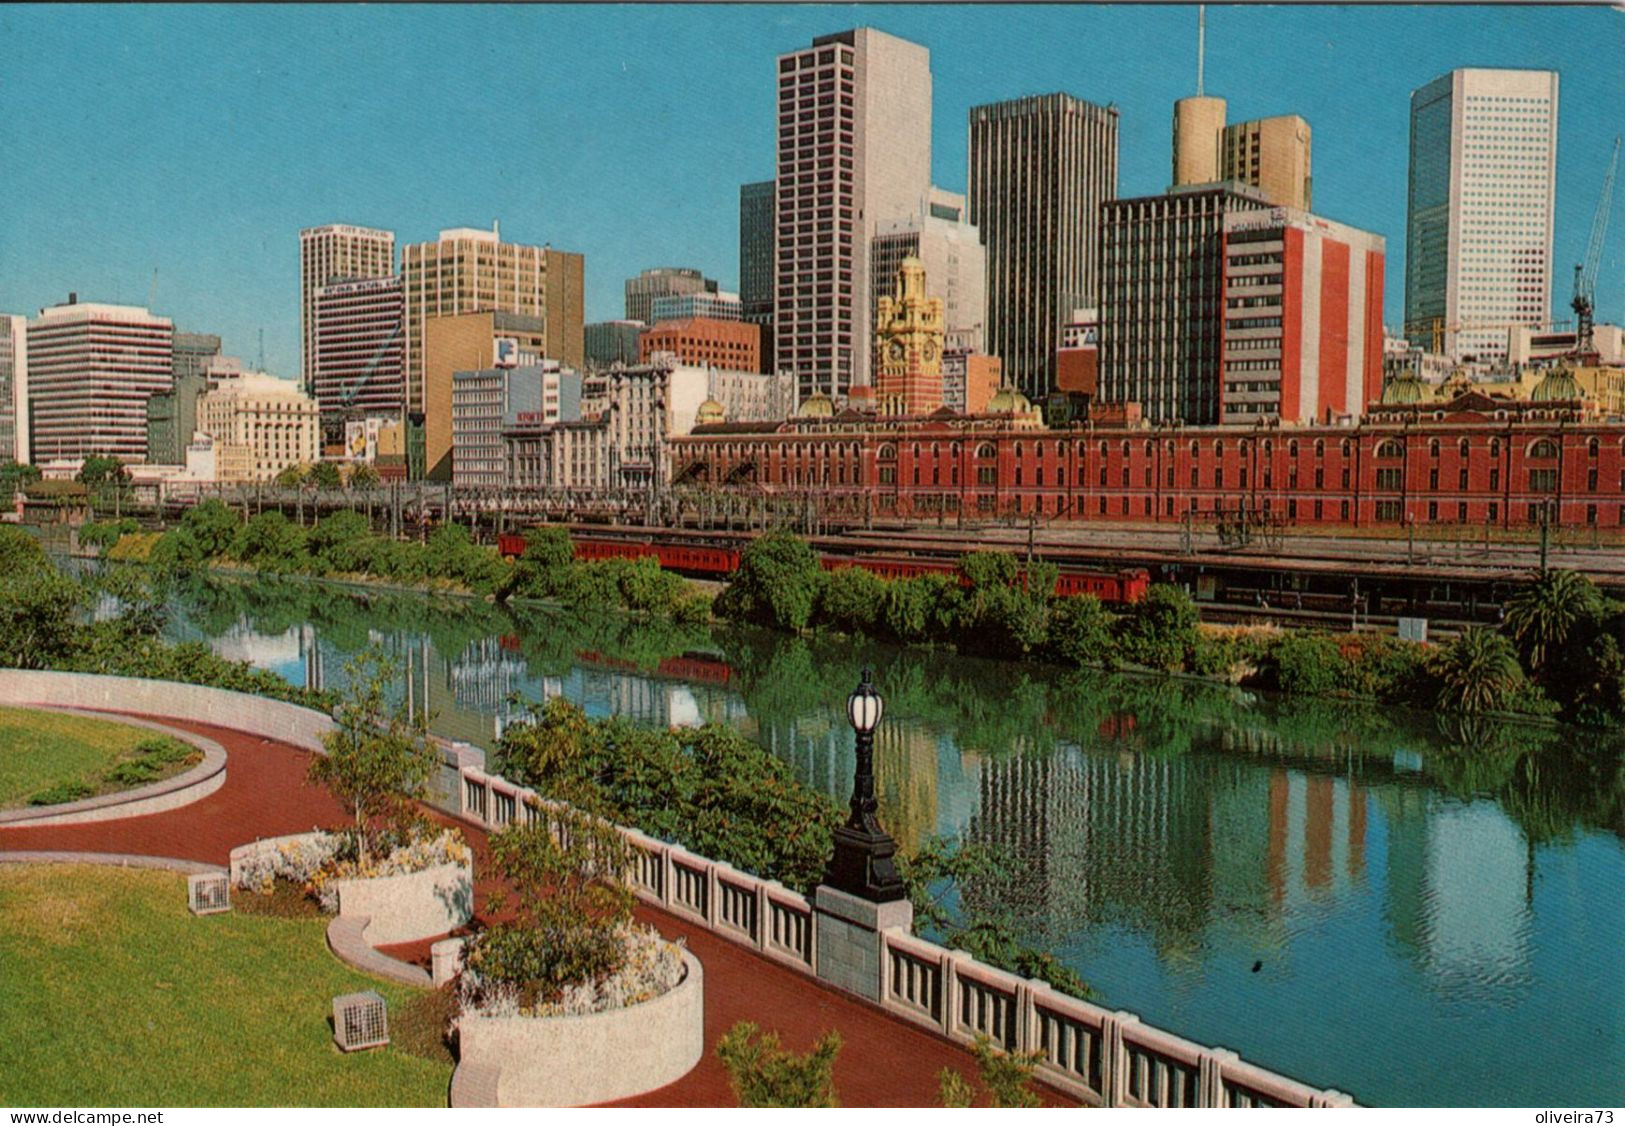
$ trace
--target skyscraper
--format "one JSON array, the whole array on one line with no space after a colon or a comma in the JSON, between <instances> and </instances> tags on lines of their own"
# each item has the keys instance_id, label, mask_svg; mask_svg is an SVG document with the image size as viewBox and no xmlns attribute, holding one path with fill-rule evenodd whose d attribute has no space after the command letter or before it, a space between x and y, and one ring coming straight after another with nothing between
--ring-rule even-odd
<instances>
[{"instance_id":1,"label":"skyscraper","mask_svg":"<svg viewBox=\"0 0 1625 1126\"><path fill-rule=\"evenodd\" d=\"M877 318L881 297L892 297L903 260L916 257L923 264L926 295L943 301L946 348L981 353L985 348L986 292L986 257L977 229L965 220L965 197L933 188L930 198L921 202L918 212L906 218L879 224L871 244L872 310Z\"/></svg>"},{"instance_id":2,"label":"skyscraper","mask_svg":"<svg viewBox=\"0 0 1625 1126\"><path fill-rule=\"evenodd\" d=\"M970 110L970 221L980 229L987 256L987 351L1002 358L1005 380L1036 401L1053 387L1061 327L1074 309L1097 305L1100 204L1117 194L1118 113L1060 92L975 107Z\"/></svg>"},{"instance_id":3,"label":"skyscraper","mask_svg":"<svg viewBox=\"0 0 1625 1126\"><path fill-rule=\"evenodd\" d=\"M913 212L930 189L931 77L927 48L866 27L816 38L811 45L778 58L774 344L779 369L795 372L801 400L819 392L837 398L855 384L868 387L870 362L870 242L879 224Z\"/></svg>"},{"instance_id":4,"label":"skyscraper","mask_svg":"<svg viewBox=\"0 0 1625 1126\"><path fill-rule=\"evenodd\" d=\"M28 352L27 320L24 316L0 314L0 463L11 461L28 464L31 455L28 420Z\"/></svg>"},{"instance_id":5,"label":"skyscraper","mask_svg":"<svg viewBox=\"0 0 1625 1126\"><path fill-rule=\"evenodd\" d=\"M498 227L488 230L463 228L440 231L439 240L403 247L402 270L405 310L405 353L408 410L423 411L425 396L424 324L428 319L477 312L507 312L544 319L547 356L577 369L584 363L582 296L585 264L582 255L501 241Z\"/></svg>"},{"instance_id":6,"label":"skyscraper","mask_svg":"<svg viewBox=\"0 0 1625 1126\"><path fill-rule=\"evenodd\" d=\"M75 294L67 302L44 310L28 326L28 389L32 419L31 452L37 461L108 455L130 462L142 462L146 455L146 414L148 398L171 389L173 322L139 307L78 302Z\"/></svg>"},{"instance_id":7,"label":"skyscraper","mask_svg":"<svg viewBox=\"0 0 1625 1126\"><path fill-rule=\"evenodd\" d=\"M773 301L775 205L774 180L743 184L740 191L740 238L739 281L745 319L752 320L764 313L771 317Z\"/></svg>"},{"instance_id":8,"label":"skyscraper","mask_svg":"<svg viewBox=\"0 0 1625 1126\"><path fill-rule=\"evenodd\" d=\"M302 344L300 378L307 390L312 386L315 372L315 307L317 290L337 279L353 280L388 276L394 272L394 233L389 231L346 225L328 225L301 230L301 330Z\"/></svg>"},{"instance_id":9,"label":"skyscraper","mask_svg":"<svg viewBox=\"0 0 1625 1126\"><path fill-rule=\"evenodd\" d=\"M701 271L683 267L658 267L642 271L637 277L625 281L625 299L626 319L640 321L646 324L654 324L653 303L656 298L718 292L719 288L717 281L705 277Z\"/></svg>"},{"instance_id":10,"label":"skyscraper","mask_svg":"<svg viewBox=\"0 0 1625 1126\"><path fill-rule=\"evenodd\" d=\"M1221 177L1259 188L1275 205L1305 210L1312 208L1311 144L1312 132L1308 123L1298 115L1283 115L1224 126L1221 137Z\"/></svg>"},{"instance_id":11,"label":"skyscraper","mask_svg":"<svg viewBox=\"0 0 1625 1126\"><path fill-rule=\"evenodd\" d=\"M1405 332L1412 343L1459 358L1495 359L1505 356L1509 325L1541 325L1549 318L1559 76L1551 71L1459 69L1436 79L1412 93L1406 263Z\"/></svg>"},{"instance_id":12,"label":"skyscraper","mask_svg":"<svg viewBox=\"0 0 1625 1126\"><path fill-rule=\"evenodd\" d=\"M316 364L311 390L318 403L325 443L342 441L345 422L368 417L400 419L405 407L404 346L404 313L402 279L398 276L336 283L318 289L316 307Z\"/></svg>"}]
</instances>

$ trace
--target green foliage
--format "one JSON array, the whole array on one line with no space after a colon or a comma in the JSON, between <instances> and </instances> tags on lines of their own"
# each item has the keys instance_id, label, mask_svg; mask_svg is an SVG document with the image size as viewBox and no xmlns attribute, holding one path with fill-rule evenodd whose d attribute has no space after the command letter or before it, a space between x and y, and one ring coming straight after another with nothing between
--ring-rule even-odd
<instances>
[{"instance_id":1,"label":"green foliage","mask_svg":"<svg viewBox=\"0 0 1625 1126\"><path fill-rule=\"evenodd\" d=\"M1043 1052L1012 1054L997 1049L990 1038L979 1034L973 1046L981 1081L989 1094L991 1108L1034 1108L1042 1105L1029 1085L1035 1067L1043 1058ZM970 1091L969 1084L960 1079L960 1083L954 1085L949 1079L950 1071L946 1068L940 1077L944 1106L971 1106L970 1102L948 1102L950 1093L957 1099Z\"/></svg>"},{"instance_id":2,"label":"green foliage","mask_svg":"<svg viewBox=\"0 0 1625 1126\"><path fill-rule=\"evenodd\" d=\"M390 706L385 695L392 676L386 656L374 650L363 653L345 667L349 688L335 710L336 729L322 737L327 754L312 758L308 772L312 781L325 787L351 817L362 867L387 833L402 831L414 819L413 802L423 795L439 760L427 737L427 717L421 712L409 717L403 705Z\"/></svg>"},{"instance_id":3,"label":"green foliage","mask_svg":"<svg viewBox=\"0 0 1625 1126\"><path fill-rule=\"evenodd\" d=\"M502 575L505 566L492 550L475 544L468 528L455 522L440 525L430 536L422 553L424 570L431 577L457 582L475 591L488 591Z\"/></svg>"},{"instance_id":4,"label":"green foliage","mask_svg":"<svg viewBox=\"0 0 1625 1126\"><path fill-rule=\"evenodd\" d=\"M123 518L115 521L101 522L87 522L78 529L79 544L95 548L100 552L104 552L116 543L124 535L139 532L140 526L136 520L129 518Z\"/></svg>"},{"instance_id":5,"label":"green foliage","mask_svg":"<svg viewBox=\"0 0 1625 1126\"><path fill-rule=\"evenodd\" d=\"M507 727L493 758L497 771L542 793L574 802L586 800L609 815L663 839L673 839L702 854L804 891L817 884L832 850L832 831L841 818L832 801L796 781L784 763L731 728L713 724L694 729L655 732L618 719L593 721L577 706L557 697L532 710L534 722Z\"/></svg>"},{"instance_id":6,"label":"green foliage","mask_svg":"<svg viewBox=\"0 0 1625 1126\"><path fill-rule=\"evenodd\" d=\"M305 483L315 488L322 489L339 489L343 483L340 471L337 465L329 461L320 461L311 466L305 478Z\"/></svg>"},{"instance_id":7,"label":"green foliage","mask_svg":"<svg viewBox=\"0 0 1625 1126\"><path fill-rule=\"evenodd\" d=\"M826 574L820 590L817 611L818 623L849 633L875 633L886 599L887 584L876 575L860 567L841 567Z\"/></svg>"},{"instance_id":8,"label":"green foliage","mask_svg":"<svg viewBox=\"0 0 1625 1126\"><path fill-rule=\"evenodd\" d=\"M943 1068L939 1075L939 1083L940 1101L945 1108L956 1109L971 1108L974 1102L975 1091L962 1073L952 1068Z\"/></svg>"},{"instance_id":9,"label":"green foliage","mask_svg":"<svg viewBox=\"0 0 1625 1126\"><path fill-rule=\"evenodd\" d=\"M98 455L86 458L75 478L88 487L94 487L110 484L122 484L128 481L130 476L120 459L115 457Z\"/></svg>"},{"instance_id":10,"label":"green foliage","mask_svg":"<svg viewBox=\"0 0 1625 1126\"><path fill-rule=\"evenodd\" d=\"M0 666L29 669L54 668L75 651L80 612L88 600L87 590L63 575L44 558L34 541L13 529L4 529L0 539Z\"/></svg>"},{"instance_id":11,"label":"green foliage","mask_svg":"<svg viewBox=\"0 0 1625 1126\"><path fill-rule=\"evenodd\" d=\"M49 560L43 548L36 537L14 525L0 523L0 577L21 570L30 570L49 566Z\"/></svg>"},{"instance_id":12,"label":"green foliage","mask_svg":"<svg viewBox=\"0 0 1625 1126\"><path fill-rule=\"evenodd\" d=\"M364 515L348 510L341 510L322 519L307 532L305 547L315 570L326 573L344 573L358 570L357 563L363 558L357 551L357 545L371 537L371 526Z\"/></svg>"},{"instance_id":13,"label":"green foliage","mask_svg":"<svg viewBox=\"0 0 1625 1126\"><path fill-rule=\"evenodd\" d=\"M1507 601L1505 612L1505 632L1513 641L1529 669L1538 675L1544 672L1549 658L1560 649L1577 627L1600 614L1603 608L1602 595L1587 576L1573 571L1553 569L1547 572Z\"/></svg>"},{"instance_id":14,"label":"green foliage","mask_svg":"<svg viewBox=\"0 0 1625 1126\"><path fill-rule=\"evenodd\" d=\"M1054 599L1051 608L1046 655L1051 659L1066 665L1112 667L1114 658L1112 630L1114 619L1096 596L1086 595Z\"/></svg>"},{"instance_id":15,"label":"green foliage","mask_svg":"<svg viewBox=\"0 0 1625 1126\"><path fill-rule=\"evenodd\" d=\"M1501 635L1482 628L1469 627L1448 647L1439 654L1434 664L1434 674L1439 684L1437 703L1441 709L1471 714L1508 709L1521 687L1524 679L1511 643Z\"/></svg>"},{"instance_id":16,"label":"green foliage","mask_svg":"<svg viewBox=\"0 0 1625 1126\"><path fill-rule=\"evenodd\" d=\"M226 555L231 549L241 525L238 515L218 499L208 499L188 509L178 526L163 535L151 553L150 561L162 571L190 571L206 565L210 560Z\"/></svg>"},{"instance_id":17,"label":"green foliage","mask_svg":"<svg viewBox=\"0 0 1625 1126\"><path fill-rule=\"evenodd\" d=\"M523 1006L554 999L567 987L600 979L616 971L625 957L619 931L632 917L633 895L621 877L632 861L630 848L611 822L587 810L571 805L543 807L541 820L513 823L490 839L492 859L517 894L515 919L495 924L473 939L467 963L484 978L518 987Z\"/></svg>"},{"instance_id":18,"label":"green foliage","mask_svg":"<svg viewBox=\"0 0 1625 1126\"><path fill-rule=\"evenodd\" d=\"M303 465L289 465L282 470L274 477L274 483L278 486L288 488L302 487L306 482L308 475L308 468Z\"/></svg>"},{"instance_id":19,"label":"green foliage","mask_svg":"<svg viewBox=\"0 0 1625 1126\"><path fill-rule=\"evenodd\" d=\"M951 633L962 598L960 587L954 578L942 574L929 573L906 579L894 580L886 584L886 594L881 620L885 635L904 643L919 643L943 639Z\"/></svg>"},{"instance_id":20,"label":"green foliage","mask_svg":"<svg viewBox=\"0 0 1625 1126\"><path fill-rule=\"evenodd\" d=\"M980 552L965 556L959 571L971 582L968 592L962 595L950 629L962 651L996 657L1019 659L1041 648L1047 640L1050 624L1050 604L1058 570L1051 564L1035 563L1024 580L1014 557L1007 554Z\"/></svg>"},{"instance_id":21,"label":"green foliage","mask_svg":"<svg viewBox=\"0 0 1625 1126\"><path fill-rule=\"evenodd\" d=\"M356 464L351 468L345 481L346 487L359 490L376 488L380 483L381 479L377 471L370 463L361 462Z\"/></svg>"},{"instance_id":22,"label":"green foliage","mask_svg":"<svg viewBox=\"0 0 1625 1126\"><path fill-rule=\"evenodd\" d=\"M819 1040L811 1052L801 1056L783 1049L776 1033L763 1034L755 1023L741 1022L734 1025L717 1043L716 1054L729 1072L732 1089L741 1108L782 1108L835 1107L840 1106L833 1083L833 1066L843 1042L839 1032L832 1029Z\"/></svg>"},{"instance_id":23,"label":"green foliage","mask_svg":"<svg viewBox=\"0 0 1625 1126\"><path fill-rule=\"evenodd\" d=\"M939 935L943 944L966 951L985 963L1027 977L1045 981L1058 991L1084 1000L1093 997L1093 991L1080 976L1051 955L1021 942L1011 917L976 911L967 897L961 896L962 919L957 923L947 907L947 896L956 888L962 890L978 882L1007 880L1010 872L999 856L987 845L932 836L911 856L899 858L899 869L913 907L916 929Z\"/></svg>"},{"instance_id":24,"label":"green foliage","mask_svg":"<svg viewBox=\"0 0 1625 1126\"><path fill-rule=\"evenodd\" d=\"M29 806L42 806L63 804L88 798L94 793L94 788L82 780L75 779L58 782L46 789L33 794L28 800Z\"/></svg>"},{"instance_id":25,"label":"green foliage","mask_svg":"<svg viewBox=\"0 0 1625 1126\"><path fill-rule=\"evenodd\" d=\"M295 573L306 568L306 534L303 528L291 522L278 509L257 514L239 529L233 542L231 553L235 558L260 570L271 573Z\"/></svg>"},{"instance_id":26,"label":"green foliage","mask_svg":"<svg viewBox=\"0 0 1625 1126\"><path fill-rule=\"evenodd\" d=\"M1122 658L1158 670L1178 670L1184 665L1197 642L1199 613L1190 596L1181 588L1167 584L1153 584L1143 599L1131 605L1117 624L1117 640Z\"/></svg>"},{"instance_id":27,"label":"green foliage","mask_svg":"<svg viewBox=\"0 0 1625 1126\"><path fill-rule=\"evenodd\" d=\"M739 567L727 588L717 601L717 613L730 620L753 623L779 629L798 631L807 627L817 602L824 576L817 556L803 540L787 532L777 531L757 537L742 553Z\"/></svg>"},{"instance_id":28,"label":"green foliage","mask_svg":"<svg viewBox=\"0 0 1625 1126\"><path fill-rule=\"evenodd\" d=\"M43 473L37 466L9 460L0 464L0 501L8 505L13 495L26 485L41 479Z\"/></svg>"},{"instance_id":29,"label":"green foliage","mask_svg":"<svg viewBox=\"0 0 1625 1126\"><path fill-rule=\"evenodd\" d=\"M1328 635L1316 632L1293 631L1280 636L1273 648L1275 687L1288 694L1329 695L1341 687L1343 659L1337 643Z\"/></svg>"}]
</instances>

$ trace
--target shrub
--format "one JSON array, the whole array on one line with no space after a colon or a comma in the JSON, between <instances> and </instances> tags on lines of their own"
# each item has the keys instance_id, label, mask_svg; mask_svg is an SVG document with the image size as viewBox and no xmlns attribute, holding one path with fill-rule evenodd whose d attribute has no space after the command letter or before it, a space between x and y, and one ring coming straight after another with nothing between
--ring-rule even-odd
<instances>
[{"instance_id":1,"label":"shrub","mask_svg":"<svg viewBox=\"0 0 1625 1126\"><path fill-rule=\"evenodd\" d=\"M1085 595L1055 599L1051 608L1046 653L1052 660L1075 666L1094 665L1109 667L1113 664L1114 648L1112 629L1114 619L1096 596Z\"/></svg>"},{"instance_id":2,"label":"shrub","mask_svg":"<svg viewBox=\"0 0 1625 1126\"><path fill-rule=\"evenodd\" d=\"M777 531L758 537L742 553L740 566L723 595L717 601L717 612L726 618L797 632L809 624L824 577L818 558L804 541L787 532Z\"/></svg>"},{"instance_id":3,"label":"shrub","mask_svg":"<svg viewBox=\"0 0 1625 1126\"><path fill-rule=\"evenodd\" d=\"M1345 680L1343 656L1336 641L1326 634L1306 631L1292 631L1281 636L1274 646L1273 655L1275 687L1286 693L1312 695L1328 695L1342 687Z\"/></svg>"},{"instance_id":4,"label":"shrub","mask_svg":"<svg viewBox=\"0 0 1625 1126\"><path fill-rule=\"evenodd\" d=\"M888 584L872 573L859 566L839 567L825 575L819 595L817 616L820 623L851 633L874 633L880 620L887 595Z\"/></svg>"},{"instance_id":5,"label":"shrub","mask_svg":"<svg viewBox=\"0 0 1625 1126\"><path fill-rule=\"evenodd\" d=\"M1119 650L1125 659L1159 670L1177 670L1185 663L1198 638L1199 612L1188 594L1181 588L1167 584L1154 584L1142 600L1133 604L1117 624L1117 639Z\"/></svg>"},{"instance_id":6,"label":"shrub","mask_svg":"<svg viewBox=\"0 0 1625 1126\"><path fill-rule=\"evenodd\" d=\"M1035 1108L1041 1103L1029 1085L1035 1067L1044 1057L1042 1052L1015 1055L998 1050L987 1035L978 1035L973 1048L981 1080L989 1094L991 1108ZM962 1074L946 1067L939 1075L941 1097L945 1107L963 1108L972 1106L973 1090Z\"/></svg>"},{"instance_id":7,"label":"shrub","mask_svg":"<svg viewBox=\"0 0 1625 1126\"><path fill-rule=\"evenodd\" d=\"M780 1107L835 1107L840 1105L833 1084L833 1065L842 1045L842 1038L836 1030L828 1031L808 1054L800 1055L784 1050L776 1033L762 1034L757 1025L749 1022L736 1023L718 1043L715 1052L729 1072L732 1089L740 1106L747 1108Z\"/></svg>"},{"instance_id":8,"label":"shrub","mask_svg":"<svg viewBox=\"0 0 1625 1126\"><path fill-rule=\"evenodd\" d=\"M230 553L239 560L269 573L295 573L307 568L306 534L303 528L289 521L281 511L273 510L258 514L239 528Z\"/></svg>"},{"instance_id":9,"label":"shrub","mask_svg":"<svg viewBox=\"0 0 1625 1126\"><path fill-rule=\"evenodd\" d=\"M1523 676L1510 640L1483 628L1469 627L1435 659L1433 671L1439 685L1437 701L1441 708L1470 714L1506 709L1522 686Z\"/></svg>"},{"instance_id":10,"label":"shrub","mask_svg":"<svg viewBox=\"0 0 1625 1126\"><path fill-rule=\"evenodd\" d=\"M911 578L889 582L885 587L886 595L881 619L887 632L898 640L911 643L937 640L951 635L958 620L962 597L957 580L947 575L928 573Z\"/></svg>"},{"instance_id":11,"label":"shrub","mask_svg":"<svg viewBox=\"0 0 1625 1126\"><path fill-rule=\"evenodd\" d=\"M35 806L56 805L88 798L94 791L91 786L79 779L59 782L44 790L37 792L28 799L28 805Z\"/></svg>"}]
</instances>

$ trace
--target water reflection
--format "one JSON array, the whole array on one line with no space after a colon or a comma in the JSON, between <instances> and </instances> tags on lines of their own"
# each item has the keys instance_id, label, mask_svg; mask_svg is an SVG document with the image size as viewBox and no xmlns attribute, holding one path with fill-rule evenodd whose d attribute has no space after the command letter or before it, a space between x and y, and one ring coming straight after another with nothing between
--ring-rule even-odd
<instances>
[{"instance_id":1,"label":"water reflection","mask_svg":"<svg viewBox=\"0 0 1625 1126\"><path fill-rule=\"evenodd\" d=\"M730 722L789 763L799 778L844 801L851 787L854 751L840 705L864 665L872 665L889 705L875 751L882 820L907 850L934 834L962 834L1014 859L1006 875L962 889L967 903L1017 917L1035 940L1063 956L1116 1007L1376 1104L1509 1105L1618 1099L1625 1068L1625 977L1616 948L1625 871L1625 780L1617 742L1541 728L1436 723L1432 718L1332 702L1280 702L1221 686L1013 667L868 644L689 629L529 609L512 613L471 601L343 592L329 586L208 581L175 591L172 631L315 686L342 687L344 661L369 644L388 650L402 671L397 691L446 735L489 747L527 701L563 694L596 715L620 714L653 726Z\"/></svg>"}]
</instances>

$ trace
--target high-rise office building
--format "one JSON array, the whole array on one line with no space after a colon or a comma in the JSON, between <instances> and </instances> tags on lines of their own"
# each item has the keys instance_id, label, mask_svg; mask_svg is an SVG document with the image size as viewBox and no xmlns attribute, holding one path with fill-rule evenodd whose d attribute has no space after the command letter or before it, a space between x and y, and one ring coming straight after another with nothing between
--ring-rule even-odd
<instances>
[{"instance_id":1,"label":"high-rise office building","mask_svg":"<svg viewBox=\"0 0 1625 1126\"><path fill-rule=\"evenodd\" d=\"M179 465L185 463L185 450L196 429L198 399L207 389L206 369L211 361L221 354L222 343L219 335L175 332L173 336L172 363L172 383L169 390L152 396L147 403L147 463L159 465Z\"/></svg>"},{"instance_id":2,"label":"high-rise office building","mask_svg":"<svg viewBox=\"0 0 1625 1126\"><path fill-rule=\"evenodd\" d=\"M721 292L709 292L678 295L666 295L655 297L651 303L651 325L656 326L665 321L701 318L712 320L739 321L743 319L741 298L737 294Z\"/></svg>"},{"instance_id":3,"label":"high-rise office building","mask_svg":"<svg viewBox=\"0 0 1625 1126\"><path fill-rule=\"evenodd\" d=\"M739 262L740 294L747 320L764 312L771 314L774 292L775 183L770 181L742 184L740 192L740 255Z\"/></svg>"},{"instance_id":4,"label":"high-rise office building","mask_svg":"<svg viewBox=\"0 0 1625 1126\"><path fill-rule=\"evenodd\" d=\"M1221 151L1227 108L1224 98L1200 95L1177 100L1174 107L1173 125L1171 186L1176 187L1216 182L1221 178L1222 156Z\"/></svg>"},{"instance_id":5,"label":"high-rise office building","mask_svg":"<svg viewBox=\"0 0 1625 1126\"><path fill-rule=\"evenodd\" d=\"M1549 319L1559 80L1556 72L1469 68L1445 74L1412 93L1406 263L1405 332L1414 344L1458 358L1497 359L1505 356L1510 325L1540 325Z\"/></svg>"},{"instance_id":6,"label":"high-rise office building","mask_svg":"<svg viewBox=\"0 0 1625 1126\"><path fill-rule=\"evenodd\" d=\"M539 364L546 358L550 340L544 316L499 311L482 311L427 318L423 329L423 460L408 471L416 478L450 480L453 473L452 413L455 372ZM415 463L417 455L408 453Z\"/></svg>"},{"instance_id":7,"label":"high-rise office building","mask_svg":"<svg viewBox=\"0 0 1625 1126\"><path fill-rule=\"evenodd\" d=\"M316 354L312 392L318 403L325 444L342 440L345 422L372 417L400 420L406 407L404 359L404 309L402 277L398 276L337 283L318 289L315 318Z\"/></svg>"},{"instance_id":8,"label":"high-rise office building","mask_svg":"<svg viewBox=\"0 0 1625 1126\"><path fill-rule=\"evenodd\" d=\"M1036 401L1053 387L1061 329L1073 309L1097 304L1100 208L1117 190L1118 112L1059 92L976 107L970 110L970 221L980 230L987 256L987 351L1002 358L1005 380Z\"/></svg>"},{"instance_id":9,"label":"high-rise office building","mask_svg":"<svg viewBox=\"0 0 1625 1126\"><path fill-rule=\"evenodd\" d=\"M478 312L503 312L538 318L544 323L545 355L577 369L584 363L583 312L584 261L581 255L540 247L501 242L499 227L491 230L461 228L441 231L438 240L403 247L402 270L405 307L405 356L408 411L425 411L425 324L429 319ZM449 450L449 418L444 419ZM446 409L449 413L449 383Z\"/></svg>"},{"instance_id":10,"label":"high-rise office building","mask_svg":"<svg viewBox=\"0 0 1625 1126\"><path fill-rule=\"evenodd\" d=\"M315 369L315 307L317 290L337 280L386 277L394 273L394 232L355 226L335 224L305 229L300 232L301 256L301 334L302 342L300 380L308 390L313 384Z\"/></svg>"},{"instance_id":11,"label":"high-rise office building","mask_svg":"<svg viewBox=\"0 0 1625 1126\"><path fill-rule=\"evenodd\" d=\"M11 461L28 464L31 457L28 417L28 345L27 320L25 316L0 314L0 463ZM9 501L9 497L0 497L0 502Z\"/></svg>"},{"instance_id":12,"label":"high-rise office building","mask_svg":"<svg viewBox=\"0 0 1625 1126\"><path fill-rule=\"evenodd\" d=\"M672 353L680 363L747 372L760 372L760 327L739 321L697 317L687 319L665 320L650 329L640 337L638 362L647 363L659 352Z\"/></svg>"},{"instance_id":13,"label":"high-rise office building","mask_svg":"<svg viewBox=\"0 0 1625 1126\"><path fill-rule=\"evenodd\" d=\"M650 325L654 323L653 303L657 298L695 294L715 294L720 289L717 282L704 276L700 271L681 267L658 267L642 271L637 277L625 280L625 307L627 320L638 320Z\"/></svg>"},{"instance_id":14,"label":"high-rise office building","mask_svg":"<svg viewBox=\"0 0 1625 1126\"><path fill-rule=\"evenodd\" d=\"M1236 181L1258 188L1276 205L1304 210L1312 209L1311 139L1312 132L1307 122L1298 115L1283 115L1224 126L1219 142L1221 151L1220 179Z\"/></svg>"},{"instance_id":15,"label":"high-rise office building","mask_svg":"<svg viewBox=\"0 0 1625 1126\"><path fill-rule=\"evenodd\" d=\"M241 371L213 380L212 387L197 400L198 430L212 437L216 480L269 480L288 467L316 462L320 454L317 403L293 382L259 372Z\"/></svg>"},{"instance_id":16,"label":"high-rise office building","mask_svg":"<svg viewBox=\"0 0 1625 1126\"><path fill-rule=\"evenodd\" d=\"M879 223L871 244L872 316L878 316L881 297L892 297L902 263L909 258L918 258L923 266L926 296L943 301L946 348L982 353L985 346L986 289L986 258L978 230L967 221L964 196L933 188L929 199L923 200L916 214L895 221Z\"/></svg>"},{"instance_id":17,"label":"high-rise office building","mask_svg":"<svg viewBox=\"0 0 1625 1126\"><path fill-rule=\"evenodd\" d=\"M616 320L589 324L584 327L585 353L585 365L590 371L617 363L636 364L640 358L639 341L649 326L640 321Z\"/></svg>"},{"instance_id":18,"label":"high-rise office building","mask_svg":"<svg viewBox=\"0 0 1625 1126\"><path fill-rule=\"evenodd\" d=\"M71 294L68 303L45 309L28 326L27 352L32 454L35 460L78 459L96 455L115 456L127 462L142 462L146 455L146 410L148 398L171 389L173 322L139 307L79 302Z\"/></svg>"},{"instance_id":19,"label":"high-rise office building","mask_svg":"<svg viewBox=\"0 0 1625 1126\"><path fill-rule=\"evenodd\" d=\"M1225 321L1223 233L1228 213L1268 209L1268 202L1259 190L1234 184L1179 187L1164 195L1106 201L1101 207L1098 401L1140 404L1146 420L1201 425L1220 423L1223 407L1221 348Z\"/></svg>"},{"instance_id":20,"label":"high-rise office building","mask_svg":"<svg viewBox=\"0 0 1625 1126\"><path fill-rule=\"evenodd\" d=\"M872 337L870 248L878 224L911 214L930 190L931 75L927 48L865 27L816 38L811 45L778 58L774 342L778 369L794 372L801 400L817 393L839 397L855 384L868 387Z\"/></svg>"}]
</instances>

